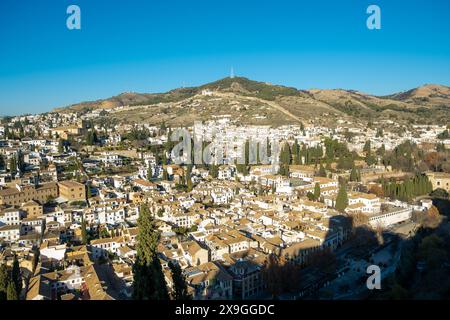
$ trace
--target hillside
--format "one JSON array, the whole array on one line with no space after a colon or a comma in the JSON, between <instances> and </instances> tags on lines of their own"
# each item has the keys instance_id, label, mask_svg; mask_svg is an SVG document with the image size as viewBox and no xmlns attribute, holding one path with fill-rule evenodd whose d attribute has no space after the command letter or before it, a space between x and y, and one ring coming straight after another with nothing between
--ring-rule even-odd
<instances>
[{"instance_id":1,"label":"hillside","mask_svg":"<svg viewBox=\"0 0 450 320\"><path fill-rule=\"evenodd\" d=\"M299 90L295 88L255 81L240 77L235 78L226 78L197 87L181 88L164 93L149 94L145 93L124 93L111 98L75 104L55 111L60 112L74 111L83 112L95 109L109 109L111 117L127 122L145 121L154 124L164 121L173 125L183 125L190 124L197 120L206 120L220 116L227 116L242 123L272 125L278 125L290 123L297 123L312 119L334 122L338 119L369 120L380 119L391 119L407 123L422 122L426 121L444 123L450 122L450 87L436 85L427 85L401 93L380 97L356 91L339 89L333 90ZM113 109L124 106L121 110Z\"/></svg>"},{"instance_id":2,"label":"hillside","mask_svg":"<svg viewBox=\"0 0 450 320\"><path fill-rule=\"evenodd\" d=\"M431 84L427 84L427 85L404 92L391 95L386 98L420 105L425 106L437 106L448 105L450 98L450 87L441 85Z\"/></svg>"}]
</instances>

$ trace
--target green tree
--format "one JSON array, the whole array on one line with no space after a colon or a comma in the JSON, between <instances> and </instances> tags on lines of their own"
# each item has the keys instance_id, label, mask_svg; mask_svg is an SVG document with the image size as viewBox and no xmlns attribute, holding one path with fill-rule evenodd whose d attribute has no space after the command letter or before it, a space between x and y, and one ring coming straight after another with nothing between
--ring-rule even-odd
<instances>
[{"instance_id":1,"label":"green tree","mask_svg":"<svg viewBox=\"0 0 450 320\"><path fill-rule=\"evenodd\" d=\"M409 201L413 198L419 196L425 195L431 193L432 189L432 185L427 176L422 174L420 174L413 177L414 178L409 178L399 183L395 181L390 182L382 181L383 191L385 195L393 199L398 199L404 201Z\"/></svg>"},{"instance_id":2,"label":"green tree","mask_svg":"<svg viewBox=\"0 0 450 320\"><path fill-rule=\"evenodd\" d=\"M271 148L271 144L268 137L266 139L266 147L267 157L271 157L272 152Z\"/></svg>"},{"instance_id":3,"label":"green tree","mask_svg":"<svg viewBox=\"0 0 450 320\"><path fill-rule=\"evenodd\" d=\"M353 167L350 174L350 179L349 177L350 181L354 182L357 181L358 181L358 174L355 167L353 165Z\"/></svg>"},{"instance_id":4,"label":"green tree","mask_svg":"<svg viewBox=\"0 0 450 320\"><path fill-rule=\"evenodd\" d=\"M84 245L88 244L88 235L86 226L86 222L84 218L83 218L81 226L81 232L82 244Z\"/></svg>"},{"instance_id":5,"label":"green tree","mask_svg":"<svg viewBox=\"0 0 450 320\"><path fill-rule=\"evenodd\" d=\"M20 151L19 150L18 155L16 160L17 162L17 166L19 169L19 170L23 172L25 168L24 156L22 152Z\"/></svg>"},{"instance_id":6,"label":"green tree","mask_svg":"<svg viewBox=\"0 0 450 320\"><path fill-rule=\"evenodd\" d=\"M246 140L244 147L245 163L246 167L247 166L249 165L250 157L250 144L249 140Z\"/></svg>"},{"instance_id":7,"label":"green tree","mask_svg":"<svg viewBox=\"0 0 450 320\"><path fill-rule=\"evenodd\" d=\"M218 166L215 164L211 164L209 167L209 174L210 174L212 178L216 179L218 176Z\"/></svg>"},{"instance_id":8,"label":"green tree","mask_svg":"<svg viewBox=\"0 0 450 320\"><path fill-rule=\"evenodd\" d=\"M286 177L289 177L289 165L283 164L281 165L280 165L278 173L279 174Z\"/></svg>"},{"instance_id":9,"label":"green tree","mask_svg":"<svg viewBox=\"0 0 450 320\"><path fill-rule=\"evenodd\" d=\"M316 183L314 188L314 192L313 195L315 200L318 200L320 197L321 192L320 188L320 184L318 183Z\"/></svg>"},{"instance_id":10,"label":"green tree","mask_svg":"<svg viewBox=\"0 0 450 320\"><path fill-rule=\"evenodd\" d=\"M19 300L19 296L18 295L13 281L10 281L8 284L6 294L7 296L7 300Z\"/></svg>"},{"instance_id":11,"label":"green tree","mask_svg":"<svg viewBox=\"0 0 450 320\"><path fill-rule=\"evenodd\" d=\"M179 265L171 262L169 262L169 267L171 271L173 283L173 287L172 296L174 300L190 300L192 297L189 295L187 287L186 280Z\"/></svg>"},{"instance_id":12,"label":"green tree","mask_svg":"<svg viewBox=\"0 0 450 320\"><path fill-rule=\"evenodd\" d=\"M11 279L13 283L18 297L20 297L20 296L22 289L22 279L19 262L18 261L17 256L14 256L13 266L11 274Z\"/></svg>"},{"instance_id":13,"label":"green tree","mask_svg":"<svg viewBox=\"0 0 450 320\"><path fill-rule=\"evenodd\" d=\"M5 126L4 134L4 138L9 139L13 139L13 137L10 131L8 126Z\"/></svg>"},{"instance_id":14,"label":"green tree","mask_svg":"<svg viewBox=\"0 0 450 320\"><path fill-rule=\"evenodd\" d=\"M343 183L342 183L339 188L338 194L336 199L336 203L335 207L338 211L343 212L344 212L348 205L348 197L346 187L347 186Z\"/></svg>"},{"instance_id":15,"label":"green tree","mask_svg":"<svg viewBox=\"0 0 450 320\"><path fill-rule=\"evenodd\" d=\"M168 300L168 294L162 267L157 253L157 249L159 241L159 233L155 225L155 222L147 205L143 204L140 208L140 212L138 220L138 224L139 230L137 238L137 255L136 260L133 266L134 280L134 288L133 295L135 300Z\"/></svg>"},{"instance_id":16,"label":"green tree","mask_svg":"<svg viewBox=\"0 0 450 320\"><path fill-rule=\"evenodd\" d=\"M17 160L15 156L12 156L10 160L9 167L9 168L11 175L15 175L17 172Z\"/></svg>"},{"instance_id":17,"label":"green tree","mask_svg":"<svg viewBox=\"0 0 450 320\"><path fill-rule=\"evenodd\" d=\"M430 193L430 197L431 196L435 198L440 198L445 199L449 198L449 193L445 190L441 188L439 188Z\"/></svg>"},{"instance_id":18,"label":"green tree","mask_svg":"<svg viewBox=\"0 0 450 320\"><path fill-rule=\"evenodd\" d=\"M437 138L442 140L449 139L450 139L450 131L448 130L444 130L444 131L437 135Z\"/></svg>"},{"instance_id":19,"label":"green tree","mask_svg":"<svg viewBox=\"0 0 450 320\"><path fill-rule=\"evenodd\" d=\"M280 165L290 165L291 163L291 152L290 147L288 143L285 143L280 153L279 159Z\"/></svg>"},{"instance_id":20,"label":"green tree","mask_svg":"<svg viewBox=\"0 0 450 320\"><path fill-rule=\"evenodd\" d=\"M110 235L106 227L102 227L100 228L99 237L102 238L108 238Z\"/></svg>"},{"instance_id":21,"label":"green tree","mask_svg":"<svg viewBox=\"0 0 450 320\"><path fill-rule=\"evenodd\" d=\"M308 199L308 200L313 201L315 200L314 194L312 192L308 191L306 195Z\"/></svg>"},{"instance_id":22,"label":"green tree","mask_svg":"<svg viewBox=\"0 0 450 320\"><path fill-rule=\"evenodd\" d=\"M187 191L190 192L193 190L193 185L191 175L191 170L189 166L186 174L186 181Z\"/></svg>"},{"instance_id":23,"label":"green tree","mask_svg":"<svg viewBox=\"0 0 450 320\"><path fill-rule=\"evenodd\" d=\"M85 141L86 145L87 145L91 146L95 144L95 140L93 130L92 132L91 130L87 132L85 136Z\"/></svg>"},{"instance_id":24,"label":"green tree","mask_svg":"<svg viewBox=\"0 0 450 320\"><path fill-rule=\"evenodd\" d=\"M325 156L327 160L333 161L337 158L341 157L346 156L350 153L345 143L342 143L337 140L329 139L331 138L326 138L324 142L325 148Z\"/></svg>"},{"instance_id":25,"label":"green tree","mask_svg":"<svg viewBox=\"0 0 450 320\"><path fill-rule=\"evenodd\" d=\"M236 164L236 167L237 171L245 176L247 176L249 173L248 166L245 164Z\"/></svg>"},{"instance_id":26,"label":"green tree","mask_svg":"<svg viewBox=\"0 0 450 320\"><path fill-rule=\"evenodd\" d=\"M4 156L0 154L0 168L2 171L5 167L5 163Z\"/></svg>"},{"instance_id":27,"label":"green tree","mask_svg":"<svg viewBox=\"0 0 450 320\"><path fill-rule=\"evenodd\" d=\"M0 267L0 301L2 300L6 300L7 294L7 288L9 280L8 272L7 268L5 264L1 264Z\"/></svg>"},{"instance_id":28,"label":"green tree","mask_svg":"<svg viewBox=\"0 0 450 320\"><path fill-rule=\"evenodd\" d=\"M366 156L365 161L369 167L370 166L371 166L377 163L377 161L376 157L375 157L370 153L372 152L368 152Z\"/></svg>"},{"instance_id":29,"label":"green tree","mask_svg":"<svg viewBox=\"0 0 450 320\"><path fill-rule=\"evenodd\" d=\"M87 199L90 199L92 196L91 184L90 186L89 182L86 186L86 191Z\"/></svg>"},{"instance_id":30,"label":"green tree","mask_svg":"<svg viewBox=\"0 0 450 320\"><path fill-rule=\"evenodd\" d=\"M301 165L301 150L299 145L297 139L296 139L292 147L292 151L293 159L294 164L299 165Z\"/></svg>"}]
</instances>

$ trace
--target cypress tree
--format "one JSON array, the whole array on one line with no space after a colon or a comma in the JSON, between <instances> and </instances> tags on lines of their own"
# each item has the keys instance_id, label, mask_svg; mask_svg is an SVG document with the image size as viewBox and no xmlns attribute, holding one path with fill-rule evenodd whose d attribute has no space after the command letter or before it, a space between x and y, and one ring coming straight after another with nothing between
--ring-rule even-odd
<instances>
[{"instance_id":1,"label":"cypress tree","mask_svg":"<svg viewBox=\"0 0 450 320\"><path fill-rule=\"evenodd\" d=\"M355 167L353 165L350 175L350 181L354 182L358 180L358 175Z\"/></svg>"},{"instance_id":2,"label":"cypress tree","mask_svg":"<svg viewBox=\"0 0 450 320\"><path fill-rule=\"evenodd\" d=\"M250 144L249 140L246 140L244 147L245 163L246 166L250 165L249 164L250 152L250 148L249 144Z\"/></svg>"},{"instance_id":3,"label":"cypress tree","mask_svg":"<svg viewBox=\"0 0 450 320\"><path fill-rule=\"evenodd\" d=\"M259 141L256 145L256 164L259 165L261 164L260 153L260 144Z\"/></svg>"},{"instance_id":4,"label":"cypress tree","mask_svg":"<svg viewBox=\"0 0 450 320\"><path fill-rule=\"evenodd\" d=\"M85 245L88 243L87 230L86 226L86 222L85 222L84 218L83 218L81 226L81 232L82 244Z\"/></svg>"},{"instance_id":5,"label":"cypress tree","mask_svg":"<svg viewBox=\"0 0 450 320\"><path fill-rule=\"evenodd\" d=\"M88 131L86 134L85 139L85 143L90 146L94 144L94 136L92 131Z\"/></svg>"},{"instance_id":6,"label":"cypress tree","mask_svg":"<svg viewBox=\"0 0 450 320\"><path fill-rule=\"evenodd\" d=\"M237 171L245 176L247 176L249 173L248 167L249 163L249 141L247 140L244 146L244 162L243 164L241 163L238 164L238 159L235 160L235 163Z\"/></svg>"},{"instance_id":7,"label":"cypress tree","mask_svg":"<svg viewBox=\"0 0 450 320\"><path fill-rule=\"evenodd\" d=\"M10 165L9 163L10 171L11 175L15 175L17 172L17 160L15 156L13 156L10 160Z\"/></svg>"},{"instance_id":8,"label":"cypress tree","mask_svg":"<svg viewBox=\"0 0 450 320\"><path fill-rule=\"evenodd\" d=\"M291 163L291 154L290 147L288 143L285 143L281 151L279 158L280 165L290 165Z\"/></svg>"},{"instance_id":9,"label":"cypress tree","mask_svg":"<svg viewBox=\"0 0 450 320\"><path fill-rule=\"evenodd\" d=\"M394 199L398 199L404 201L410 201L412 198L428 194L432 191L432 187L431 183L426 175L416 175L415 177L406 179L406 180L398 184L396 181L386 182L383 178L382 182L383 190L386 196Z\"/></svg>"},{"instance_id":10,"label":"cypress tree","mask_svg":"<svg viewBox=\"0 0 450 320\"><path fill-rule=\"evenodd\" d=\"M190 192L192 191L193 187L193 185L191 177L190 170L189 170L186 175L186 179L187 191Z\"/></svg>"},{"instance_id":11,"label":"cypress tree","mask_svg":"<svg viewBox=\"0 0 450 320\"><path fill-rule=\"evenodd\" d=\"M155 222L147 205L143 204L140 209L138 221L139 230L137 238L138 242L137 247L137 255L135 263L133 267L134 279L134 290L133 295L136 300L168 300L168 294L164 276L159 258L157 254L157 249L159 241L159 233L155 225Z\"/></svg>"},{"instance_id":12,"label":"cypress tree","mask_svg":"<svg viewBox=\"0 0 450 320\"><path fill-rule=\"evenodd\" d=\"M7 288L9 279L8 272L7 268L5 264L1 264L0 267L0 301L2 300L6 300L7 296Z\"/></svg>"},{"instance_id":13,"label":"cypress tree","mask_svg":"<svg viewBox=\"0 0 450 320\"><path fill-rule=\"evenodd\" d=\"M7 139L12 139L12 136L9 130L9 128L6 124L4 132L4 138Z\"/></svg>"},{"instance_id":14,"label":"cypress tree","mask_svg":"<svg viewBox=\"0 0 450 320\"><path fill-rule=\"evenodd\" d=\"M271 157L272 152L271 147L271 146L268 136L266 139L267 157Z\"/></svg>"},{"instance_id":15,"label":"cypress tree","mask_svg":"<svg viewBox=\"0 0 450 320\"><path fill-rule=\"evenodd\" d=\"M16 291L17 296L20 297L20 294L22 290L22 280L19 263L16 255L14 258L12 271L11 276L14 287Z\"/></svg>"},{"instance_id":16,"label":"cypress tree","mask_svg":"<svg viewBox=\"0 0 450 320\"><path fill-rule=\"evenodd\" d=\"M345 184L341 184L340 186L336 200L336 204L335 206L338 211L343 212L347 208L348 204L348 198Z\"/></svg>"},{"instance_id":17,"label":"cypress tree","mask_svg":"<svg viewBox=\"0 0 450 320\"><path fill-rule=\"evenodd\" d=\"M320 197L321 192L320 188L320 184L318 183L316 183L314 189L314 193L313 193L315 201L316 199L317 201Z\"/></svg>"},{"instance_id":18,"label":"cypress tree","mask_svg":"<svg viewBox=\"0 0 450 320\"><path fill-rule=\"evenodd\" d=\"M171 262L169 262L169 267L171 271L173 283L173 290L172 295L174 300L190 300L191 296L189 295L185 278L179 265Z\"/></svg>"},{"instance_id":19,"label":"cypress tree","mask_svg":"<svg viewBox=\"0 0 450 320\"><path fill-rule=\"evenodd\" d=\"M281 176L289 177L289 165L282 164L279 169L278 174L283 175Z\"/></svg>"},{"instance_id":20,"label":"cypress tree","mask_svg":"<svg viewBox=\"0 0 450 320\"><path fill-rule=\"evenodd\" d=\"M6 293L7 297L7 300L19 300L19 298L14 284L13 281L10 281L8 284Z\"/></svg>"},{"instance_id":21,"label":"cypress tree","mask_svg":"<svg viewBox=\"0 0 450 320\"><path fill-rule=\"evenodd\" d=\"M86 187L86 193L87 199L90 199L92 196L92 192L90 184L87 184Z\"/></svg>"},{"instance_id":22,"label":"cypress tree","mask_svg":"<svg viewBox=\"0 0 450 320\"><path fill-rule=\"evenodd\" d=\"M415 183L409 179L408 179L404 182L403 186L404 186L405 199L407 200L411 199L414 195L413 188L414 190L414 185Z\"/></svg>"},{"instance_id":23,"label":"cypress tree","mask_svg":"<svg viewBox=\"0 0 450 320\"><path fill-rule=\"evenodd\" d=\"M300 154L300 148L297 140L295 140L295 141L292 148L292 152L294 163L298 165L299 163L300 165L300 158L299 160Z\"/></svg>"},{"instance_id":24,"label":"cypress tree","mask_svg":"<svg viewBox=\"0 0 450 320\"><path fill-rule=\"evenodd\" d=\"M365 163L366 162L368 166L371 166L377 163L377 159L369 152L366 157L365 159Z\"/></svg>"}]
</instances>

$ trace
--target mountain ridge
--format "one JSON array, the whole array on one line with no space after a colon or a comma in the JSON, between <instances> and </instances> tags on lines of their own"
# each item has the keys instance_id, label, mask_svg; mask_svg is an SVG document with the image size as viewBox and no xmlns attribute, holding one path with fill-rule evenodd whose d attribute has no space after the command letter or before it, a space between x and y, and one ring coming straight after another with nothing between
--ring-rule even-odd
<instances>
[{"instance_id":1,"label":"mountain ridge","mask_svg":"<svg viewBox=\"0 0 450 320\"><path fill-rule=\"evenodd\" d=\"M206 89L217 90L230 90L233 84L244 84L244 88L249 86L252 90L249 93L257 93L267 100L274 99L268 92L259 92L259 89L266 89L270 88L273 94L285 95L306 94L313 92L343 92L368 96L384 99L391 99L401 101L414 95L423 96L425 91L434 91L437 95L442 94L446 98L450 98L450 87L438 84L427 84L408 90L387 95L375 95L357 90L340 88L332 89L322 89L318 88L304 89L299 89L282 85L274 85L270 83L251 80L244 77L240 77L232 78L228 77L216 81L198 86L177 88L161 93L152 93L124 92L108 98L81 102L62 107L55 108L54 110L59 111L66 109L76 109L79 107L88 106L100 108L104 107L108 107L108 101L132 102L131 105L138 103L145 103L152 104L153 100L161 100L164 102L169 102L178 98L181 99L197 94ZM173 95L172 100L167 95ZM431 92L428 96L432 95Z\"/></svg>"},{"instance_id":2,"label":"mountain ridge","mask_svg":"<svg viewBox=\"0 0 450 320\"><path fill-rule=\"evenodd\" d=\"M449 111L450 101L450 87L444 85L428 84L405 91L383 96L372 95L357 90L339 89L315 89L303 90L291 87L256 81L241 77L232 78L228 77L213 82L198 86L177 88L164 93L145 93L125 92L110 98L84 102L57 109L54 111L61 112L73 111L80 112L98 109L110 110L116 107L129 106L134 107L143 105L142 111L146 120L159 113L162 118L166 112L172 122L176 116L186 115L180 106L193 113L203 111L202 119L222 114L234 109L233 115L239 118L243 109L248 113L244 117L246 121L253 117L276 119L276 108L283 119L288 113L290 120L301 118L306 119L319 116L324 113L328 113L343 117L371 119L372 118L387 118L391 117L414 121L419 120L424 117L433 118L450 121ZM207 97L222 94L218 99L223 101L217 105L213 103L213 99ZM199 104L198 108L192 105Z\"/></svg>"}]
</instances>

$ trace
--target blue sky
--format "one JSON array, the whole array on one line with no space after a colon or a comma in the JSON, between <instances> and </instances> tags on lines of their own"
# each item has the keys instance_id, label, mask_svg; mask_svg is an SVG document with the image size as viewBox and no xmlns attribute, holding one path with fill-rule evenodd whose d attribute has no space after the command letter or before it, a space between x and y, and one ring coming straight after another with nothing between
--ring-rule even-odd
<instances>
[{"instance_id":1,"label":"blue sky","mask_svg":"<svg viewBox=\"0 0 450 320\"><path fill-rule=\"evenodd\" d=\"M126 91L145 92L160 92L183 86L194 86L226 77L233 66L236 75L304 89L317 88L339 88L354 89L381 95L409 89L427 83L450 84L450 0L370 0L326 0L321 1L281 0L230 0L226 1L210 0L38 0L0 0L0 115L45 112L57 107L83 101L109 97ZM382 30L373 31L366 29L366 9L371 4L380 5L382 12ZM71 30L66 29L66 9L71 3L81 7L82 30Z\"/></svg>"}]
</instances>

